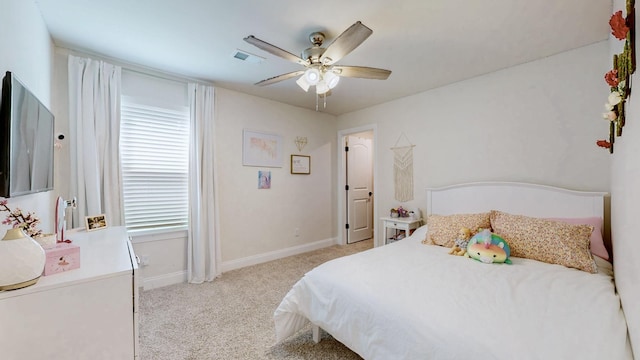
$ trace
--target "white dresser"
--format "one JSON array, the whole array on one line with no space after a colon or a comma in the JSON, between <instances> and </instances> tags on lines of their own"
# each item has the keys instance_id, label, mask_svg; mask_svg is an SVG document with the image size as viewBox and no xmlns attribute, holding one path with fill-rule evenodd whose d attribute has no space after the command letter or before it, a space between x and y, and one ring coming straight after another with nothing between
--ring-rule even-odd
<instances>
[{"instance_id":1,"label":"white dresser","mask_svg":"<svg viewBox=\"0 0 640 360\"><path fill-rule=\"evenodd\" d=\"M137 314L138 309L137 262L125 227L112 227L91 232L69 232L68 238L80 247L80 268L42 277L35 285L17 290L0 292L0 356L3 360L58 359L136 359L138 344Z\"/></svg>"}]
</instances>

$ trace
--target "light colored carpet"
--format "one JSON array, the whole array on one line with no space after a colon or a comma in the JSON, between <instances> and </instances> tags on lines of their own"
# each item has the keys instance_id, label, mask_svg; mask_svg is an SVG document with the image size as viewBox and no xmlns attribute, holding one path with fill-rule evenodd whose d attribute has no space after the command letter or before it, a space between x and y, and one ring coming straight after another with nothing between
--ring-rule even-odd
<instances>
[{"instance_id":1,"label":"light colored carpet","mask_svg":"<svg viewBox=\"0 0 640 360\"><path fill-rule=\"evenodd\" d=\"M372 248L372 239L345 246L335 246L262 264L227 272L213 282L200 285L179 284L140 293L140 360L224 359L362 359L325 332L319 345L312 342L310 327L279 344L275 344L273 312L291 287L307 272L318 265L332 259Z\"/></svg>"}]
</instances>

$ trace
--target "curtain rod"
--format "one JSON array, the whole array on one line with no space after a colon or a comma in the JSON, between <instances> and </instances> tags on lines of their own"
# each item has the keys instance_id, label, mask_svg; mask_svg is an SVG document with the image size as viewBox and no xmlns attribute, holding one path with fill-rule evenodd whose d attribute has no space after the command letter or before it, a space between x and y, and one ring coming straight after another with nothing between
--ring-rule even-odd
<instances>
[{"instance_id":1,"label":"curtain rod","mask_svg":"<svg viewBox=\"0 0 640 360\"><path fill-rule=\"evenodd\" d=\"M169 72L138 64L125 61L93 52L81 50L76 50L61 46L55 44L56 52L64 53L68 55L70 54L75 56L90 57L99 60L106 61L123 68L123 70L134 72L145 75L158 77L167 80L171 80L186 83L193 82L205 85L216 86L213 82Z\"/></svg>"}]
</instances>

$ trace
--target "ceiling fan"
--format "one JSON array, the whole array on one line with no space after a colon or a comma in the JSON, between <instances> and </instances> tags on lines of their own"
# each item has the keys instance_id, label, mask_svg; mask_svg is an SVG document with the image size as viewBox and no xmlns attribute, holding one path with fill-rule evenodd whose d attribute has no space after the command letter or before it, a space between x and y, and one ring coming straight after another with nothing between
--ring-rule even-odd
<instances>
[{"instance_id":1,"label":"ceiling fan","mask_svg":"<svg viewBox=\"0 0 640 360\"><path fill-rule=\"evenodd\" d=\"M341 34L326 48L322 47L325 37L324 33L316 32L310 34L309 39L313 46L304 50L300 57L257 38L252 35L244 38L245 41L259 48L272 54L304 66L306 69L283 74L260 81L255 84L261 86L269 85L302 75L296 82L304 91L308 91L311 85L316 87L316 94L327 96L332 88L337 85L341 77L345 77L386 80L392 72L384 69L359 66L347 66L334 64L352 51L371 35L373 31L358 20Z\"/></svg>"}]
</instances>

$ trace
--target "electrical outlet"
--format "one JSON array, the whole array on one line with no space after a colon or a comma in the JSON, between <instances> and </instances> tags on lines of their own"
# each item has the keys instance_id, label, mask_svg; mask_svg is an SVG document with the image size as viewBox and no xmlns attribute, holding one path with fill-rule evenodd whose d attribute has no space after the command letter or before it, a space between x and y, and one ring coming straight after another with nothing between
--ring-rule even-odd
<instances>
[{"instance_id":1,"label":"electrical outlet","mask_svg":"<svg viewBox=\"0 0 640 360\"><path fill-rule=\"evenodd\" d=\"M142 266L146 266L149 265L149 255L142 255L141 258L141 264Z\"/></svg>"},{"instance_id":2,"label":"electrical outlet","mask_svg":"<svg viewBox=\"0 0 640 360\"><path fill-rule=\"evenodd\" d=\"M295 228L294 231L294 235L295 237L299 237L300 235L300 230L299 228Z\"/></svg>"}]
</instances>

